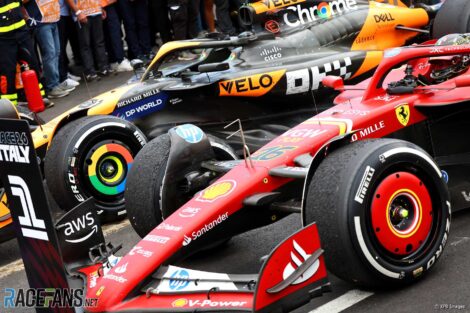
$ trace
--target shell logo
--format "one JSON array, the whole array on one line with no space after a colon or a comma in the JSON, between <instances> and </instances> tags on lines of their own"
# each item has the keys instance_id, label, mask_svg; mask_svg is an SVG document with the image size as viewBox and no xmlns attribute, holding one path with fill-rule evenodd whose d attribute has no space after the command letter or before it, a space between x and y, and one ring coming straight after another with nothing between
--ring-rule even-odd
<instances>
[{"instance_id":1,"label":"shell logo","mask_svg":"<svg viewBox=\"0 0 470 313\"><path fill-rule=\"evenodd\" d=\"M181 299L178 299L172 302L172 307L174 307L178 308L186 306L188 302L188 300L183 298L179 298Z\"/></svg>"},{"instance_id":2,"label":"shell logo","mask_svg":"<svg viewBox=\"0 0 470 313\"><path fill-rule=\"evenodd\" d=\"M196 201L205 202L213 202L218 199L222 197L224 197L228 195L235 189L236 185L236 181L232 180L223 180L212 185L207 188L199 193L198 198L197 196Z\"/></svg>"}]
</instances>

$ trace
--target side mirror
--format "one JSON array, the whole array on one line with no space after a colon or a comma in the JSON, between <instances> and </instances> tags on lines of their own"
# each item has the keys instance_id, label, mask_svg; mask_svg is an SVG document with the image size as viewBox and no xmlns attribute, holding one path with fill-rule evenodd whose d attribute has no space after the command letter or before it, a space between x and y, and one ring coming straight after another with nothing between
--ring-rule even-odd
<instances>
[{"instance_id":1,"label":"side mirror","mask_svg":"<svg viewBox=\"0 0 470 313\"><path fill-rule=\"evenodd\" d=\"M325 76L322 80L322 82L323 86L334 89L339 91L344 89L344 81L342 77L336 76Z\"/></svg>"},{"instance_id":2,"label":"side mirror","mask_svg":"<svg viewBox=\"0 0 470 313\"><path fill-rule=\"evenodd\" d=\"M198 71L202 73L215 72L228 70L230 67L228 63L209 63L207 64L202 64L198 66Z\"/></svg>"},{"instance_id":3,"label":"side mirror","mask_svg":"<svg viewBox=\"0 0 470 313\"><path fill-rule=\"evenodd\" d=\"M455 78L455 84L457 88L462 87L470 87L470 74L465 74L467 75L462 75Z\"/></svg>"}]
</instances>

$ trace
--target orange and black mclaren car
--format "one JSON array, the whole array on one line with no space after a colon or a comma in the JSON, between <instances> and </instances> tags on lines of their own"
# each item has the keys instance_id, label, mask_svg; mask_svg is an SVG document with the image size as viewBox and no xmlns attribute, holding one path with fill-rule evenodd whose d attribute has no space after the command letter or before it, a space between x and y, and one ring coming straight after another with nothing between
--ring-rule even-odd
<instances>
[{"instance_id":1,"label":"orange and black mclaren car","mask_svg":"<svg viewBox=\"0 0 470 313\"><path fill-rule=\"evenodd\" d=\"M105 219L124 215L124 193L127 174L136 154L149 138L158 136L177 124L192 123L204 129L210 136L219 158L236 158L240 147L229 141L221 140L227 136L222 126L235 119L240 119L243 124L248 146L254 149L263 145L319 108L312 94L320 88L322 78L327 75L341 76L346 80L359 79L374 70L382 58L384 49L403 45L416 41L432 32L453 32L467 27L470 9L466 0L455 0L434 4L424 1L415 1L413 8L398 0L381 1L341 0L329 1L307 0L265 0L246 4L239 11L239 18L247 31L236 37L225 37L211 34L201 39L168 43L161 47L155 58L140 78L89 100L62 114L33 132L32 136L50 192L61 208L70 208L90 197L94 197L100 214ZM6 196L2 197L0 211L0 226L5 231L11 224ZM190 50L198 54L198 58L191 61L175 61L182 50ZM447 14L467 14L458 23L446 19ZM6 153L2 157L23 157ZM0 240L9 238L3 235Z\"/></svg>"}]
</instances>

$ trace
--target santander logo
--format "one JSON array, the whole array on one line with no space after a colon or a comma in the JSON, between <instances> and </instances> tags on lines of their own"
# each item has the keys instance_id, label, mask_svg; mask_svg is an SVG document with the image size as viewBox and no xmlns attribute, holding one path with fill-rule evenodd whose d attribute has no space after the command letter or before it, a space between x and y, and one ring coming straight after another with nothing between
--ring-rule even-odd
<instances>
[{"instance_id":1,"label":"santander logo","mask_svg":"<svg viewBox=\"0 0 470 313\"><path fill-rule=\"evenodd\" d=\"M291 262L288 263L283 272L283 279L286 279L300 266L312 255L307 254L303 248L293 239L293 245L294 251L291 251ZM292 283L294 285L300 284L306 281L312 277L317 271L320 265L319 260L316 260L299 278Z\"/></svg>"},{"instance_id":2,"label":"santander logo","mask_svg":"<svg viewBox=\"0 0 470 313\"><path fill-rule=\"evenodd\" d=\"M184 234L184 239L182 245L185 246L189 245L191 243L192 239L185 235Z\"/></svg>"}]
</instances>

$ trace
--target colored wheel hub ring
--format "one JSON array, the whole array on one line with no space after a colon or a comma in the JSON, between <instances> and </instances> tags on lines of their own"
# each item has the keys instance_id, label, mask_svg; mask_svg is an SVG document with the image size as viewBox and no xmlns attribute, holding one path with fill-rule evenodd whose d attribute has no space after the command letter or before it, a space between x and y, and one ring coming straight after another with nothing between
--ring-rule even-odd
<instances>
[{"instance_id":1,"label":"colored wheel hub ring","mask_svg":"<svg viewBox=\"0 0 470 313\"><path fill-rule=\"evenodd\" d=\"M112 196L124 192L127 173L130 169L134 160L129 150L125 147L121 145L113 143L109 143L101 146L93 152L89 159L91 160L91 164L89 165L87 170L89 179L93 187L99 192L103 194Z\"/></svg>"},{"instance_id":2,"label":"colored wheel hub ring","mask_svg":"<svg viewBox=\"0 0 470 313\"><path fill-rule=\"evenodd\" d=\"M107 155L98 163L99 172L98 174L100 179L106 184L112 185L121 180L124 174L125 176L124 169L124 165L120 158L114 155Z\"/></svg>"},{"instance_id":3,"label":"colored wheel hub ring","mask_svg":"<svg viewBox=\"0 0 470 313\"><path fill-rule=\"evenodd\" d=\"M384 178L375 191L371 204L371 219L374 234L381 246L389 252L398 255L408 255L418 250L425 242L431 229L433 221L433 213L431 197L428 190L423 182L416 176L407 172L396 172Z\"/></svg>"}]
</instances>

